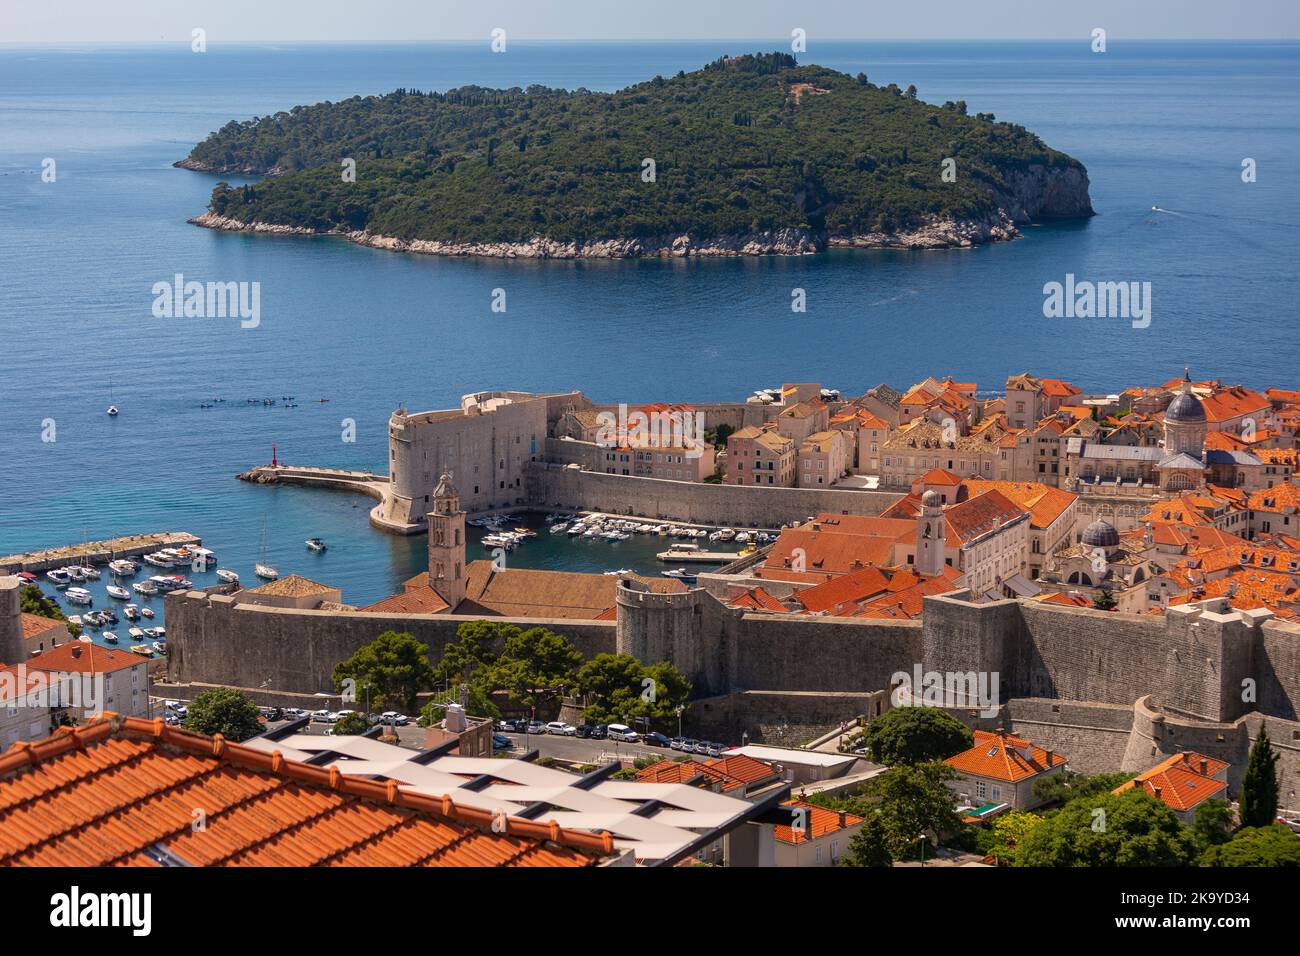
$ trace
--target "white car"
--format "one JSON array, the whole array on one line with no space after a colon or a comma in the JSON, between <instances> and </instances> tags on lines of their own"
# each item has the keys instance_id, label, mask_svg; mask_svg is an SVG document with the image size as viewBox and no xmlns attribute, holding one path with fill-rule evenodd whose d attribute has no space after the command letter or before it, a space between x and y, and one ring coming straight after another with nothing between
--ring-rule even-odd
<instances>
[{"instance_id":1,"label":"white car","mask_svg":"<svg viewBox=\"0 0 1300 956\"><path fill-rule=\"evenodd\" d=\"M576 736L576 727L567 723L560 721L546 723L546 733L559 736Z\"/></svg>"},{"instance_id":2,"label":"white car","mask_svg":"<svg viewBox=\"0 0 1300 956\"><path fill-rule=\"evenodd\" d=\"M629 726L621 724L609 724L607 728L607 738L625 742L637 742L639 739L639 734Z\"/></svg>"},{"instance_id":3,"label":"white car","mask_svg":"<svg viewBox=\"0 0 1300 956\"><path fill-rule=\"evenodd\" d=\"M397 726L405 726L409 723L409 719L406 715L390 711L381 714L381 722L385 724L391 724Z\"/></svg>"},{"instance_id":4,"label":"white car","mask_svg":"<svg viewBox=\"0 0 1300 956\"><path fill-rule=\"evenodd\" d=\"M311 722L333 723L338 720L338 715L332 712L325 710L316 710L311 715Z\"/></svg>"}]
</instances>

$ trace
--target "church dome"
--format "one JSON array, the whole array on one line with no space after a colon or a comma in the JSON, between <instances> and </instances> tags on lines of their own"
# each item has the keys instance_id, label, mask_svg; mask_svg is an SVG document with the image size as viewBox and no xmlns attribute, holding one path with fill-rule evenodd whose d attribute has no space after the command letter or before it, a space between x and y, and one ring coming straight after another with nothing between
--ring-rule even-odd
<instances>
[{"instance_id":1,"label":"church dome","mask_svg":"<svg viewBox=\"0 0 1300 956\"><path fill-rule=\"evenodd\" d=\"M922 497L922 506L928 508L936 508L941 506L941 498L939 494L933 490L927 490Z\"/></svg>"},{"instance_id":2,"label":"church dome","mask_svg":"<svg viewBox=\"0 0 1300 956\"><path fill-rule=\"evenodd\" d=\"M1165 421L1172 423L1198 424L1206 422L1206 416L1202 402L1189 392L1183 392L1175 396L1165 412Z\"/></svg>"},{"instance_id":3,"label":"church dome","mask_svg":"<svg viewBox=\"0 0 1300 956\"><path fill-rule=\"evenodd\" d=\"M1087 526L1083 532L1082 541L1086 546L1110 549L1118 547L1120 540L1119 534L1115 527L1106 521L1098 519Z\"/></svg>"}]
</instances>

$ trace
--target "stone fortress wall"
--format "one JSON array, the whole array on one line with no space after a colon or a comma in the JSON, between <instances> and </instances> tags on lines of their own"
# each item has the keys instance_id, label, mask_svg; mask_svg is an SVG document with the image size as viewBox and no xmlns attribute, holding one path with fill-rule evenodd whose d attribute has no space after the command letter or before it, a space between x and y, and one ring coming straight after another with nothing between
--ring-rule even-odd
<instances>
[{"instance_id":1,"label":"stone fortress wall","mask_svg":"<svg viewBox=\"0 0 1300 956\"><path fill-rule=\"evenodd\" d=\"M975 605L954 596L926 597L922 621L844 620L732 610L702 587L677 594L654 594L628 580L617 591L617 621L519 620L511 623L544 626L568 636L583 653L626 652L646 661L671 660L692 680L698 705L687 711L687 732L796 744L865 709L892 685L896 672L997 672L1000 692L996 716L951 707L962 720L988 730L1000 725L1064 754L1080 771L1141 770L1182 749L1194 749L1233 763L1234 794L1250 743L1266 725L1278 753L1283 806L1300 808L1300 721L1300 625L1276 622L1265 613L1229 611L1220 600L1175 608L1163 617L1035 605L1011 600ZM308 693L330 690L333 666L385 630L409 631L429 645L434 660L468 617L295 610L238 604L238 597L192 592L167 595L170 680Z\"/></svg>"}]
</instances>

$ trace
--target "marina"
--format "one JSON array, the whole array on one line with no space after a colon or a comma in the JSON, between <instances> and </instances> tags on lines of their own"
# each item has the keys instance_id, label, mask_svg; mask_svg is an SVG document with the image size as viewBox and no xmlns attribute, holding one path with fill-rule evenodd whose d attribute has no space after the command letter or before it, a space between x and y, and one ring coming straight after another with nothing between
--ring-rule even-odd
<instances>
[{"instance_id":1,"label":"marina","mask_svg":"<svg viewBox=\"0 0 1300 956\"><path fill-rule=\"evenodd\" d=\"M0 574L13 574L20 571L40 571L72 565L78 567L89 564L106 564L117 559L142 556L166 547L179 547L200 545L203 541L198 536L184 532L165 532L115 538L0 557Z\"/></svg>"}]
</instances>

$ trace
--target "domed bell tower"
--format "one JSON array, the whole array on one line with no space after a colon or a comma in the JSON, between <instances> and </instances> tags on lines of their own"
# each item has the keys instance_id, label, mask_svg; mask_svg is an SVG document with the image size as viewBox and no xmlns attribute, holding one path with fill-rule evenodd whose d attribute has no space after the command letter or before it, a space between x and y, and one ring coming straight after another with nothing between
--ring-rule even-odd
<instances>
[{"instance_id":1,"label":"domed bell tower","mask_svg":"<svg viewBox=\"0 0 1300 956\"><path fill-rule=\"evenodd\" d=\"M430 585L447 603L453 612L465 597L466 514L460 509L459 496L449 473L443 473L433 493L433 509L428 515L428 565Z\"/></svg>"}]
</instances>

